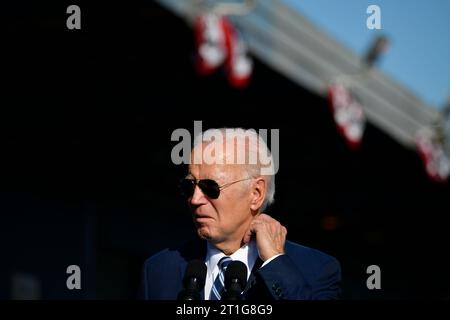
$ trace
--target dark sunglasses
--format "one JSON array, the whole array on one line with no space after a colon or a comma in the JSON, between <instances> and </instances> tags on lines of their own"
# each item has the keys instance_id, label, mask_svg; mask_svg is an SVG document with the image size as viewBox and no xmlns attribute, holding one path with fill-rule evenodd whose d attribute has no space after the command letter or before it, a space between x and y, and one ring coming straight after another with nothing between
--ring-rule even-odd
<instances>
[{"instance_id":1,"label":"dark sunglasses","mask_svg":"<svg viewBox=\"0 0 450 320\"><path fill-rule=\"evenodd\" d=\"M194 195L195 187L198 186L205 196L211 199L216 199L220 196L220 191L229 186L236 183L247 180L251 179L253 178L247 178L239 180L234 181L220 186L217 182L211 179L203 179L199 180L186 178L180 181L180 186L181 192L185 198L190 198Z\"/></svg>"}]
</instances>

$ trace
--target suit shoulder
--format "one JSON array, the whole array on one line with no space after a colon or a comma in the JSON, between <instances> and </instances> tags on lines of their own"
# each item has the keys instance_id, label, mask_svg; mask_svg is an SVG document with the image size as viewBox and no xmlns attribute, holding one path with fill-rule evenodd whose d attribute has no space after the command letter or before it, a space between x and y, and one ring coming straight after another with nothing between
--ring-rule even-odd
<instances>
[{"instance_id":1,"label":"suit shoulder","mask_svg":"<svg viewBox=\"0 0 450 320\"><path fill-rule=\"evenodd\" d=\"M327 265L331 265L335 264L335 265L339 266L339 262L336 258L321 251L313 248L298 244L290 241L286 241L286 253L297 261L307 261L309 266L310 265L316 269L322 266Z\"/></svg>"},{"instance_id":2,"label":"suit shoulder","mask_svg":"<svg viewBox=\"0 0 450 320\"><path fill-rule=\"evenodd\" d=\"M203 251L204 244L199 241L195 239L178 245L166 248L158 252L147 258L144 264L147 267L158 265L163 265L169 263L173 263L177 262L181 260L188 261L195 257L197 255Z\"/></svg>"},{"instance_id":3,"label":"suit shoulder","mask_svg":"<svg viewBox=\"0 0 450 320\"><path fill-rule=\"evenodd\" d=\"M176 251L172 251L168 248L166 248L152 255L146 259L144 264L145 266L149 266L161 263L174 258L176 255Z\"/></svg>"}]
</instances>

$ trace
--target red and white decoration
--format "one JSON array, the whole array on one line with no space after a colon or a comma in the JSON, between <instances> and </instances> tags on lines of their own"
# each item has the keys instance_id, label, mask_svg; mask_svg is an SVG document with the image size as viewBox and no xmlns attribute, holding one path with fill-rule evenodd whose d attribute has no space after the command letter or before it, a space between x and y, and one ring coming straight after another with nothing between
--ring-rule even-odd
<instances>
[{"instance_id":1,"label":"red and white decoration","mask_svg":"<svg viewBox=\"0 0 450 320\"><path fill-rule=\"evenodd\" d=\"M197 54L196 61L196 68L199 74L203 75L207 75L216 71L220 67L224 65L228 81L233 87L242 88L247 86L250 80L253 68L253 64L247 53L247 47L240 34L237 30L226 17L213 13L205 13L197 18L195 25L196 43Z\"/></svg>"},{"instance_id":2,"label":"red and white decoration","mask_svg":"<svg viewBox=\"0 0 450 320\"><path fill-rule=\"evenodd\" d=\"M334 83L329 86L329 96L330 108L333 114L338 131L345 139L348 145L352 148L357 148L361 144L365 126L365 117L362 105L358 102L348 89L341 83Z\"/></svg>"},{"instance_id":3,"label":"red and white decoration","mask_svg":"<svg viewBox=\"0 0 450 320\"><path fill-rule=\"evenodd\" d=\"M223 18L215 14L205 14L198 17L195 24L197 53L196 62L197 71L201 74L208 74L214 71L223 64L226 58L227 54L225 29L224 24L226 23Z\"/></svg>"},{"instance_id":4,"label":"red and white decoration","mask_svg":"<svg viewBox=\"0 0 450 320\"><path fill-rule=\"evenodd\" d=\"M450 164L449 160L445 154L442 144L435 142L432 135L424 132L420 132L417 136L416 141L416 146L424 164L425 169L428 175L432 180L436 182L441 183L448 181L450 173Z\"/></svg>"}]
</instances>

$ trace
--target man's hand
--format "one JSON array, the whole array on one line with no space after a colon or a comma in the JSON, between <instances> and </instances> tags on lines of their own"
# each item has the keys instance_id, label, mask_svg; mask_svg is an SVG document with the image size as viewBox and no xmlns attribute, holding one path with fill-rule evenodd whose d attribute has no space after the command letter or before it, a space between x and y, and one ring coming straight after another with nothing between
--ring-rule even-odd
<instances>
[{"instance_id":1,"label":"man's hand","mask_svg":"<svg viewBox=\"0 0 450 320\"><path fill-rule=\"evenodd\" d=\"M276 255L284 253L284 249L287 232L287 229L276 220L267 215L262 213L254 218L243 239L244 243L250 242L251 236L255 233L257 247L260 258L265 261Z\"/></svg>"}]
</instances>

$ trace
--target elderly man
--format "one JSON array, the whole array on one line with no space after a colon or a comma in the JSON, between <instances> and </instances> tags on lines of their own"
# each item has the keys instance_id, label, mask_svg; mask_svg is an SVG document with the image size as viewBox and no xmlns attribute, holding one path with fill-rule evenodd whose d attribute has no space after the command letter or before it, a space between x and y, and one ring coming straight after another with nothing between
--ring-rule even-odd
<instances>
[{"instance_id":1,"label":"elderly man","mask_svg":"<svg viewBox=\"0 0 450 320\"><path fill-rule=\"evenodd\" d=\"M215 285L221 271L219 265L224 260L237 260L243 262L247 268L248 282L242 293L242 297L247 300L270 299L338 299L340 292L340 267L337 260L317 250L286 241L287 229L262 211L273 202L275 190L274 171L267 171L268 166L273 169L273 158L263 139L254 131L238 129L231 137L226 129L215 129L207 131L194 142L188 174L181 184L182 191L188 202L199 238L178 247L166 249L149 258L144 264L142 289L144 299L176 299L183 286L182 281L184 272L189 261L199 259L205 263L207 272L204 288L201 292L201 298L208 300L221 300L224 288L217 289ZM261 159L268 155L271 161L265 164Z\"/></svg>"}]
</instances>

